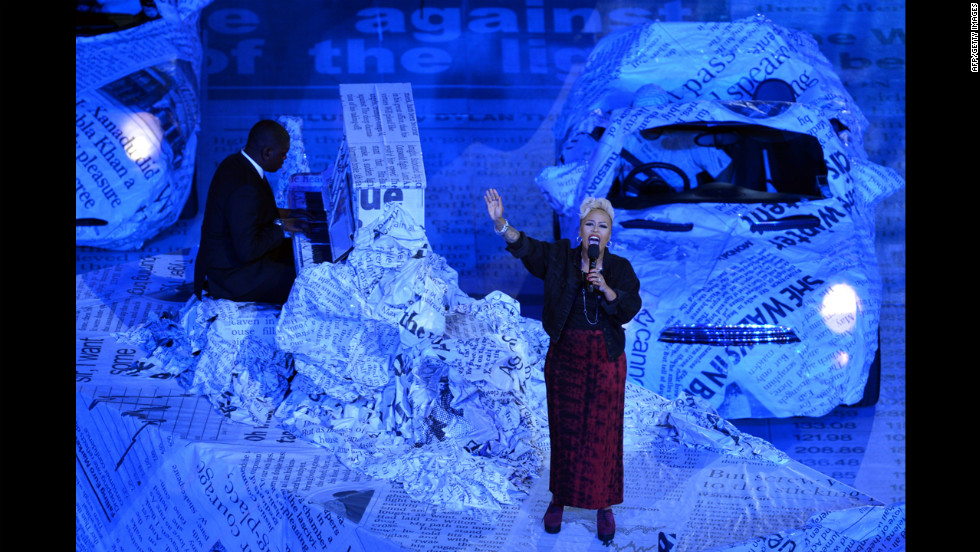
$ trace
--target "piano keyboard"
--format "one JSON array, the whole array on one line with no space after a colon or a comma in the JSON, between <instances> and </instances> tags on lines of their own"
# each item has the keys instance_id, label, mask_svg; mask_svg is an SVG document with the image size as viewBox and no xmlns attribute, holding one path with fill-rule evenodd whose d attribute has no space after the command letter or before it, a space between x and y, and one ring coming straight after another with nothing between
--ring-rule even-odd
<instances>
[{"instance_id":1,"label":"piano keyboard","mask_svg":"<svg viewBox=\"0 0 980 552\"><path fill-rule=\"evenodd\" d=\"M328 211L321 184L298 178L294 181L292 177L288 191L288 208L305 210L311 214L311 229L307 234L293 234L294 257L297 273L301 272L304 267L325 262L337 262L345 258L351 249L350 237L344 238L349 231L343 230L345 223L350 227L349 215L343 204L335 206L339 208ZM338 238L339 249L335 251L331 244L331 224L335 235L340 231ZM329 221L332 212L337 220Z\"/></svg>"},{"instance_id":2,"label":"piano keyboard","mask_svg":"<svg viewBox=\"0 0 980 552\"><path fill-rule=\"evenodd\" d=\"M329 236L329 228L327 220L327 214L324 208L322 194L319 190L312 191L296 190L290 190L290 208L306 210L311 216L310 224L311 228L307 234L293 234L294 257L297 273L301 271L303 267L332 260Z\"/></svg>"}]
</instances>

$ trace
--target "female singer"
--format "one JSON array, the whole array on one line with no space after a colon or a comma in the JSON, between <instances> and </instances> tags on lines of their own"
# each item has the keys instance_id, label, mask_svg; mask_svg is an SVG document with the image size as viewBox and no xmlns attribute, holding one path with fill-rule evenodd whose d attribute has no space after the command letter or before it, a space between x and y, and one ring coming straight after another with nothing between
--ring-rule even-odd
<instances>
[{"instance_id":1,"label":"female singer","mask_svg":"<svg viewBox=\"0 0 980 552\"><path fill-rule=\"evenodd\" d=\"M597 535L604 542L610 541L616 531L611 506L623 502L623 426L626 368L624 325L640 311L639 281L629 261L607 250L615 212L607 199L586 198L580 206L579 242L574 248L567 238L552 243L536 240L515 229L503 216L503 200L495 189L489 189L484 197L496 233L505 239L508 251L520 260L530 273L544 281L543 327L551 339L544 367L551 446L550 479L551 502L544 516L545 530L551 534L559 531L565 506L597 510Z\"/></svg>"}]
</instances>

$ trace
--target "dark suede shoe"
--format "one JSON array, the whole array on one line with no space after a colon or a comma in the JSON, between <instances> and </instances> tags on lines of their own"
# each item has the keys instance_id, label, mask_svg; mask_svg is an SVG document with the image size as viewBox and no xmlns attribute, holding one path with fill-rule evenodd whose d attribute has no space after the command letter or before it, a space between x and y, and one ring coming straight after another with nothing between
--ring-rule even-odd
<instances>
[{"instance_id":1,"label":"dark suede shoe","mask_svg":"<svg viewBox=\"0 0 980 552\"><path fill-rule=\"evenodd\" d=\"M597 528L598 538L605 543L607 543L613 539L615 532L615 522L612 510L610 509L602 509L597 511Z\"/></svg>"},{"instance_id":2,"label":"dark suede shoe","mask_svg":"<svg viewBox=\"0 0 980 552\"><path fill-rule=\"evenodd\" d=\"M544 523L546 532L552 534L560 532L563 513L563 506L552 504L549 505L549 506L544 516Z\"/></svg>"}]
</instances>

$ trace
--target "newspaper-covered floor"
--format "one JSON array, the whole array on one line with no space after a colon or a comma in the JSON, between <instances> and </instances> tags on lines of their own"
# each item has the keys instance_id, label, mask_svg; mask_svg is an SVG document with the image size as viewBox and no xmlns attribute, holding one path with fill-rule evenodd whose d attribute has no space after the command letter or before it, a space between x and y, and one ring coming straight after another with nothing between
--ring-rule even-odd
<instances>
[{"instance_id":1,"label":"newspaper-covered floor","mask_svg":"<svg viewBox=\"0 0 980 552\"><path fill-rule=\"evenodd\" d=\"M78 550L130 550L138 542L147 550L217 550L245 546L253 549L384 550L598 550L594 512L569 508L560 534L545 534L540 519L548 501L546 457L540 475L526 493L510 493L514 501L495 510L446 508L412 498L402 485L349 468L332 452L298 437L280 425L240 423L225 415L205 396L188 392L175 379L138 362L150 354L119 338L120 333L141 325L155 313L179 309L187 299L194 249L185 245L196 221L191 220L141 253L108 253L78 248L76 263L76 532ZM689 439L704 433L681 431L676 441L626 441L626 501L616 508L618 534L608 548L620 550L767 550L791 544L800 550L904 550L904 356L894 345L903 334L904 300L901 290L886 303L882 328L885 350L881 399L874 408L840 408L820 419L735 421L746 432L738 437L754 454L728 453L720 442L695 443ZM904 288L904 237L880 243L886 278ZM627 404L635 413L649 396L632 388Z\"/></svg>"}]
</instances>

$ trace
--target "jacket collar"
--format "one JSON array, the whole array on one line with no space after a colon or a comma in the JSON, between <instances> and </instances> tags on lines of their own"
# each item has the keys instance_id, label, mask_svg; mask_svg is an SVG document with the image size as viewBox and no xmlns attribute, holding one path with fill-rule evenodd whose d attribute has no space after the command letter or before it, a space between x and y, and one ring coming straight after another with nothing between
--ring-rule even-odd
<instances>
[{"instance_id":1,"label":"jacket collar","mask_svg":"<svg viewBox=\"0 0 980 552\"><path fill-rule=\"evenodd\" d=\"M240 152L250 163L255 169L258 173L261 179L264 179L265 175L264 174L264 169L254 160L242 149Z\"/></svg>"}]
</instances>

